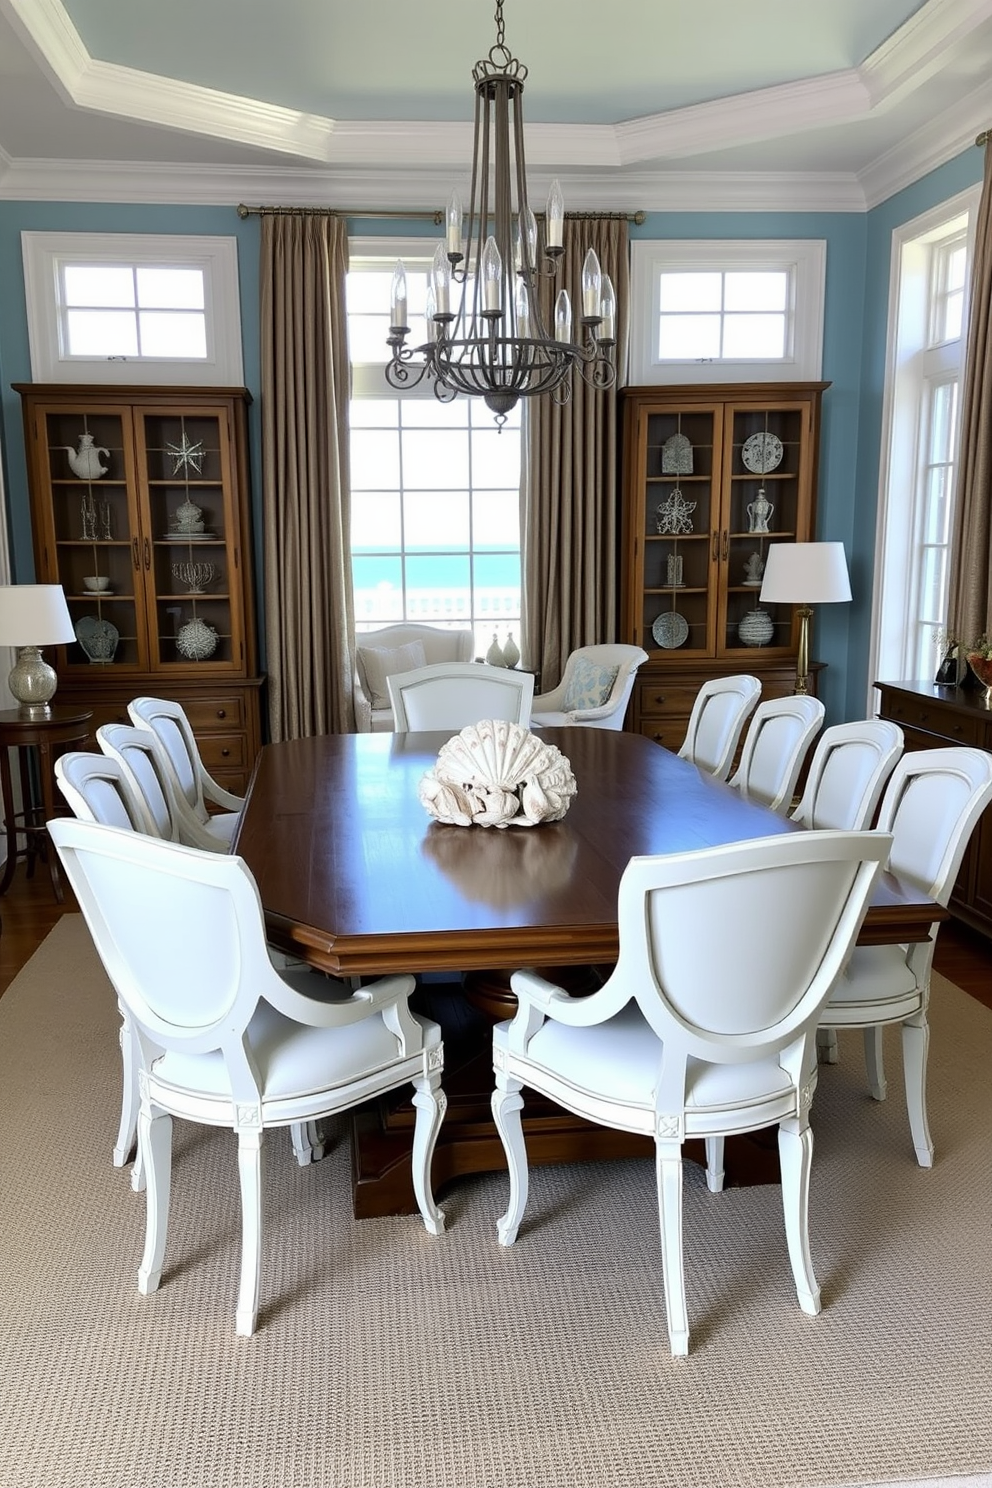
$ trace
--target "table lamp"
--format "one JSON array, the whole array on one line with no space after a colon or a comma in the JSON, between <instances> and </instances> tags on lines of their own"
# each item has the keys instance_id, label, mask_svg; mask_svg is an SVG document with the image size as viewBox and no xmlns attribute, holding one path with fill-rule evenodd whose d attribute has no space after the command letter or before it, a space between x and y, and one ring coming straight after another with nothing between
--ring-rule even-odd
<instances>
[{"instance_id":1,"label":"table lamp","mask_svg":"<svg viewBox=\"0 0 992 1488\"><path fill-rule=\"evenodd\" d=\"M773 543L769 548L760 594L760 602L796 604L800 625L795 694L806 694L808 690L809 646L809 627L813 604L850 601L852 596L844 548L841 542Z\"/></svg>"},{"instance_id":2,"label":"table lamp","mask_svg":"<svg viewBox=\"0 0 992 1488\"><path fill-rule=\"evenodd\" d=\"M21 718L38 720L51 717L50 701L57 688L57 674L41 655L41 647L76 640L62 586L57 584L21 585L0 586L0 644L20 649L20 653L7 681L10 691L19 704Z\"/></svg>"}]
</instances>

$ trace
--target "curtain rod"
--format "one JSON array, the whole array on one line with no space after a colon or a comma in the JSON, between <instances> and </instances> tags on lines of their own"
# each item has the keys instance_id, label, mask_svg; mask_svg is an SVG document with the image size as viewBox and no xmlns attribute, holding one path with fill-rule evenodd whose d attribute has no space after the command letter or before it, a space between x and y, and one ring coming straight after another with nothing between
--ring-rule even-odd
<instances>
[{"instance_id":1,"label":"curtain rod","mask_svg":"<svg viewBox=\"0 0 992 1488\"><path fill-rule=\"evenodd\" d=\"M987 144L992 137L992 130L987 129L978 135L975 141L976 146L983 146Z\"/></svg>"},{"instance_id":2,"label":"curtain rod","mask_svg":"<svg viewBox=\"0 0 992 1488\"><path fill-rule=\"evenodd\" d=\"M395 220L427 220L439 227L444 225L445 213L442 209L433 212L393 210L369 210L363 209L345 210L311 206L305 207L265 205L251 206L241 203L236 208L238 216L243 219L251 215L310 215L360 219ZM625 220L641 226L647 218L643 210L631 213L619 212L565 212L566 218L572 220Z\"/></svg>"}]
</instances>

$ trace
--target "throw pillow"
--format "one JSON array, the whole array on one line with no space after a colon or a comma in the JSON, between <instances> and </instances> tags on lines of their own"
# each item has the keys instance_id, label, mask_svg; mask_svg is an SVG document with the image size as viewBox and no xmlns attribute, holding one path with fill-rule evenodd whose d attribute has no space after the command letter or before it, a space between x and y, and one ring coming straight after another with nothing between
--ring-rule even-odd
<instances>
[{"instance_id":1,"label":"throw pillow","mask_svg":"<svg viewBox=\"0 0 992 1488\"><path fill-rule=\"evenodd\" d=\"M577 660L568 682L562 705L564 712L600 707L605 703L611 692L620 667L600 664L583 657Z\"/></svg>"},{"instance_id":2,"label":"throw pillow","mask_svg":"<svg viewBox=\"0 0 992 1488\"><path fill-rule=\"evenodd\" d=\"M373 710L387 709L391 707L388 692L387 677L412 670L427 664L422 642L414 641L394 648L380 649L369 647L358 647L357 657L360 680Z\"/></svg>"}]
</instances>

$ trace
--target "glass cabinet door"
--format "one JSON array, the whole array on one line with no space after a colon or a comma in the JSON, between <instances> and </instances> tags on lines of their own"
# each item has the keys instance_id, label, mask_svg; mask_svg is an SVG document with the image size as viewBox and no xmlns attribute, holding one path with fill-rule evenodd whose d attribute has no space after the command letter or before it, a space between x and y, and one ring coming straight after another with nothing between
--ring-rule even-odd
<instances>
[{"instance_id":1,"label":"glass cabinet door","mask_svg":"<svg viewBox=\"0 0 992 1488\"><path fill-rule=\"evenodd\" d=\"M759 595L769 546L778 541L792 542L809 540L810 484L810 404L760 406L729 406L725 411L725 510L721 526L720 559L726 567L718 623L721 654L738 656L755 648L784 651L795 650L794 606L762 606Z\"/></svg>"},{"instance_id":2,"label":"glass cabinet door","mask_svg":"<svg viewBox=\"0 0 992 1488\"><path fill-rule=\"evenodd\" d=\"M151 669L196 665L206 670L224 671L243 666L243 621L237 572L238 548L237 522L232 500L232 453L226 410L203 407L192 411L137 409L136 450L143 525L140 559L146 590Z\"/></svg>"},{"instance_id":3,"label":"glass cabinet door","mask_svg":"<svg viewBox=\"0 0 992 1488\"><path fill-rule=\"evenodd\" d=\"M133 481L133 445L130 415L119 410L92 407L83 412L54 409L42 410L36 434L43 441L50 491L49 518L55 576L63 587L78 640L65 648L65 664L72 669L94 665L144 668L147 664L147 643L143 617L143 588L139 566L139 519Z\"/></svg>"},{"instance_id":4,"label":"glass cabinet door","mask_svg":"<svg viewBox=\"0 0 992 1488\"><path fill-rule=\"evenodd\" d=\"M638 640L648 651L707 654L712 651L716 602L714 550L720 509L719 478L721 467L722 424L717 406L701 405L670 409L642 408L639 431L641 485L638 518L640 551Z\"/></svg>"}]
</instances>

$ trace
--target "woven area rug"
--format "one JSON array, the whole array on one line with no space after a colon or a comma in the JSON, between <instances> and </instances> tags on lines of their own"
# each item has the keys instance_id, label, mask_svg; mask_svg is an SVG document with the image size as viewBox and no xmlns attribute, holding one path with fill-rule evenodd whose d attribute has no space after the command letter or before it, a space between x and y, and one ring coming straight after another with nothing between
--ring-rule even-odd
<instances>
[{"instance_id":1,"label":"woven area rug","mask_svg":"<svg viewBox=\"0 0 992 1488\"><path fill-rule=\"evenodd\" d=\"M136 1292L145 1203L110 1161L120 1094L116 1003L78 914L64 917L0 1001L0 1478L2 1488L670 1488L786 1488L963 1478L970 1488L992 1482L992 1178L989 1073L992 1068L992 1013L938 977L933 1002L930 1091L936 1166L918 1169L908 1135L897 1037L888 1041L889 1099L879 1106L866 1097L859 1040L841 1040L841 1062L822 1071L813 1111L815 1142L810 1232L825 1311L813 1320L800 1312L792 1285L776 1186L708 1194L700 1169L687 1165L684 1228L691 1337L688 1361L670 1359L661 1290L653 1164L641 1161L534 1169L526 1224L515 1247L501 1250L494 1235L506 1188L500 1175L458 1181L443 1197L449 1230L431 1239L415 1216L355 1222L350 1210L348 1134L341 1129L325 1162L300 1170L283 1132L268 1141L261 1316L252 1340L234 1336L239 1224L234 1135L177 1123L170 1236L161 1290L147 1299Z\"/></svg>"}]
</instances>

